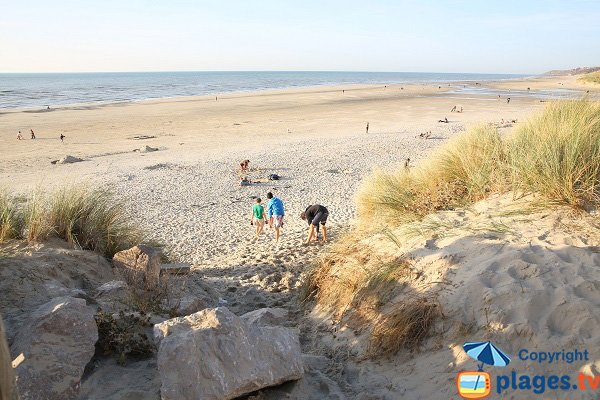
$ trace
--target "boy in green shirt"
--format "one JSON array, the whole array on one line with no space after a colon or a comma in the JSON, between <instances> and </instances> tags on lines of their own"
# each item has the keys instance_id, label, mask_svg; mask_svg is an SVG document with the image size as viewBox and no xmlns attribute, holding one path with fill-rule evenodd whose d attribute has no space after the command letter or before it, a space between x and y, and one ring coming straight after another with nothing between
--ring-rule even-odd
<instances>
[{"instance_id":1,"label":"boy in green shirt","mask_svg":"<svg viewBox=\"0 0 600 400\"><path fill-rule=\"evenodd\" d=\"M251 225L254 225L254 222L256 222L256 237L258 238L260 234L263 230L266 217L264 207L261 203L261 198L256 198L256 204L253 205L252 210Z\"/></svg>"}]
</instances>

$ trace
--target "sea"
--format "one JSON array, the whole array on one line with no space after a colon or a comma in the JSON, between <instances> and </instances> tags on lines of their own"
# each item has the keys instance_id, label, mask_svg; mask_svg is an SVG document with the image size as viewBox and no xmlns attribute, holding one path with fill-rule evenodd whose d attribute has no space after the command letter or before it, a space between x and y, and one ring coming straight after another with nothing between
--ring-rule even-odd
<instances>
[{"instance_id":1,"label":"sea","mask_svg":"<svg viewBox=\"0 0 600 400\"><path fill-rule=\"evenodd\" d=\"M56 106L139 101L148 99L169 98L184 96L215 95L238 92L253 92L265 90L330 85L420 83L468 81L476 82L522 78L526 75L504 74L393 72L338 72L251 71L247 72L128 72L94 73L0 73L0 109L29 108L43 108Z\"/></svg>"}]
</instances>

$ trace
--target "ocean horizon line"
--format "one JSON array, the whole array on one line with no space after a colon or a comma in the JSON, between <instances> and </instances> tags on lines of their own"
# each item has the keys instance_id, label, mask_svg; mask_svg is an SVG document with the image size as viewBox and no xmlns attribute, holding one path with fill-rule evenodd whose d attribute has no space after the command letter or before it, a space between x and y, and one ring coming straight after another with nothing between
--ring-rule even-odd
<instances>
[{"instance_id":1,"label":"ocean horizon line","mask_svg":"<svg viewBox=\"0 0 600 400\"><path fill-rule=\"evenodd\" d=\"M517 79L534 76L521 74L465 73L404 72L310 71L215 71L143 72L53 73L22 73L12 74L0 73L0 109L43 108L48 107L129 102L155 99L212 95L216 96L228 93L244 93L261 92L266 90L311 87L382 84L403 84L469 82Z\"/></svg>"},{"instance_id":2,"label":"ocean horizon line","mask_svg":"<svg viewBox=\"0 0 600 400\"><path fill-rule=\"evenodd\" d=\"M472 72L468 71L454 72L430 71L385 71L363 70L162 70L134 71L48 71L26 72L18 72L12 71L4 72L0 71L0 75L50 75L73 74L144 74L177 73L356 73L379 74L446 74L450 75L454 74L491 75L539 76L545 73L487 72Z\"/></svg>"}]
</instances>

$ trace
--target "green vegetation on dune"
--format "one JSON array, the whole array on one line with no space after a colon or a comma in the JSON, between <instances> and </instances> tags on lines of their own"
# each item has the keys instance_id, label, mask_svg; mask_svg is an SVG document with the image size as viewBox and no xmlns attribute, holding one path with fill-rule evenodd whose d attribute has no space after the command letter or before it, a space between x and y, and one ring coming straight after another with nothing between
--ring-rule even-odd
<instances>
[{"instance_id":1,"label":"green vegetation on dune","mask_svg":"<svg viewBox=\"0 0 600 400\"><path fill-rule=\"evenodd\" d=\"M589 73L582 76L577 79L581 81L589 83L600 84L600 71L596 71L596 72Z\"/></svg>"},{"instance_id":2,"label":"green vegetation on dune","mask_svg":"<svg viewBox=\"0 0 600 400\"><path fill-rule=\"evenodd\" d=\"M358 195L359 219L368 225L374 216L391 225L414 221L430 213L468 205L485 198L490 194L511 191L524 194L535 193L542 195L547 201L581 207L599 203L600 157L600 104L584 100L550 103L543 112L518 128L516 132L503 140L493 127L477 127L451 141L434 155L428 163L411 171L404 170L393 172L378 171L364 181Z\"/></svg>"},{"instance_id":3,"label":"green vegetation on dune","mask_svg":"<svg viewBox=\"0 0 600 400\"><path fill-rule=\"evenodd\" d=\"M98 189L90 190L86 188L67 187L48 194L37 191L30 194L22 204L5 190L0 193L0 243L10 238L25 239L30 242L42 241L51 236L56 236L80 248L94 251L111 258L116 252L139 243L142 237L141 231L133 225L125 214L123 204L117 200L107 191Z\"/></svg>"}]
</instances>

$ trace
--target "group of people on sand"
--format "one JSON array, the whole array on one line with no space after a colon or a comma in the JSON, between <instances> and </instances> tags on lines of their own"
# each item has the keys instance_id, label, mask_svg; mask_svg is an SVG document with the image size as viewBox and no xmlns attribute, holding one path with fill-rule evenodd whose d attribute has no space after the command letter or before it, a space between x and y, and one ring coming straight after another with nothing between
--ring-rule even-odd
<instances>
[{"instance_id":1,"label":"group of people on sand","mask_svg":"<svg viewBox=\"0 0 600 400\"><path fill-rule=\"evenodd\" d=\"M21 131L19 129L17 136L17 140L24 140L23 136ZM36 136L34 131L32 130L34 129L30 129L31 140L32 139L36 139ZM60 138L61 142L64 142L65 135L61 134L59 138Z\"/></svg>"},{"instance_id":2,"label":"group of people on sand","mask_svg":"<svg viewBox=\"0 0 600 400\"><path fill-rule=\"evenodd\" d=\"M268 192L267 197L268 201L266 209L262 204L262 198L257 198L252 208L251 225L256 225L255 235L258 239L264 229L265 224L268 224L269 228L275 230L275 239L278 243L281 235L281 229L284 224L285 209L283 201L279 198L274 196L272 192ZM301 219L307 221L309 228L308 235L305 244L309 244L312 240L317 241L320 229L322 227L322 241L327 242L327 229L326 224L328 216L328 209L324 206L317 204L307 206L307 208L300 215Z\"/></svg>"},{"instance_id":3,"label":"group of people on sand","mask_svg":"<svg viewBox=\"0 0 600 400\"><path fill-rule=\"evenodd\" d=\"M21 131L18 131L17 140L24 140L23 136ZM31 139L36 139L35 133L34 133L33 129L30 129Z\"/></svg>"},{"instance_id":4,"label":"group of people on sand","mask_svg":"<svg viewBox=\"0 0 600 400\"><path fill-rule=\"evenodd\" d=\"M423 139L428 139L430 138L432 133L431 130L430 131L424 132L419 134L419 137Z\"/></svg>"},{"instance_id":5,"label":"group of people on sand","mask_svg":"<svg viewBox=\"0 0 600 400\"><path fill-rule=\"evenodd\" d=\"M450 110L450 112L454 112L461 113L463 112L463 107L461 106L459 110L456 105Z\"/></svg>"}]
</instances>

